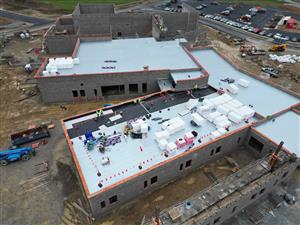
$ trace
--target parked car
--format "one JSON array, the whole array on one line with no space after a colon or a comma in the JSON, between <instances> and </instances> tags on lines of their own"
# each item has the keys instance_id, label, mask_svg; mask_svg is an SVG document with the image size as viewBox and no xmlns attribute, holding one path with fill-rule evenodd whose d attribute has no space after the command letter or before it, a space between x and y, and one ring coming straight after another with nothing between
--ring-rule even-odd
<instances>
[{"instance_id":1,"label":"parked car","mask_svg":"<svg viewBox=\"0 0 300 225\"><path fill-rule=\"evenodd\" d=\"M286 40L284 41L289 41L290 39L290 37L289 36L286 36L282 38Z\"/></svg>"},{"instance_id":2,"label":"parked car","mask_svg":"<svg viewBox=\"0 0 300 225\"><path fill-rule=\"evenodd\" d=\"M225 15L226 16L230 15L230 11L229 10L225 10L221 12L221 15Z\"/></svg>"},{"instance_id":3,"label":"parked car","mask_svg":"<svg viewBox=\"0 0 300 225\"><path fill-rule=\"evenodd\" d=\"M207 4L200 4L204 7L202 8L206 8L207 6Z\"/></svg>"},{"instance_id":4,"label":"parked car","mask_svg":"<svg viewBox=\"0 0 300 225\"><path fill-rule=\"evenodd\" d=\"M230 12L235 10L234 9L232 6L228 6L227 8L226 6L226 10L229 10Z\"/></svg>"},{"instance_id":5,"label":"parked car","mask_svg":"<svg viewBox=\"0 0 300 225\"><path fill-rule=\"evenodd\" d=\"M164 10L165 11L169 11L172 10L168 7L165 7Z\"/></svg>"},{"instance_id":6,"label":"parked car","mask_svg":"<svg viewBox=\"0 0 300 225\"><path fill-rule=\"evenodd\" d=\"M261 32L263 30L260 28L255 28L253 32L257 34Z\"/></svg>"},{"instance_id":7,"label":"parked car","mask_svg":"<svg viewBox=\"0 0 300 225\"><path fill-rule=\"evenodd\" d=\"M206 17L204 18L213 18L214 16L210 14L208 14L204 16Z\"/></svg>"},{"instance_id":8,"label":"parked car","mask_svg":"<svg viewBox=\"0 0 300 225\"><path fill-rule=\"evenodd\" d=\"M247 25L243 25L242 28L244 30L248 30L249 28L249 26Z\"/></svg>"},{"instance_id":9,"label":"parked car","mask_svg":"<svg viewBox=\"0 0 300 225\"><path fill-rule=\"evenodd\" d=\"M204 6L200 5L195 8L198 10L200 10L204 8L202 7Z\"/></svg>"},{"instance_id":10,"label":"parked car","mask_svg":"<svg viewBox=\"0 0 300 225\"><path fill-rule=\"evenodd\" d=\"M269 37L273 37L274 33L269 33L265 36Z\"/></svg>"},{"instance_id":11,"label":"parked car","mask_svg":"<svg viewBox=\"0 0 300 225\"><path fill-rule=\"evenodd\" d=\"M263 36L267 34L265 30L261 30L263 31L259 32L260 33L258 34Z\"/></svg>"},{"instance_id":12,"label":"parked car","mask_svg":"<svg viewBox=\"0 0 300 225\"><path fill-rule=\"evenodd\" d=\"M297 42L297 37L292 37L291 40L293 42Z\"/></svg>"},{"instance_id":13,"label":"parked car","mask_svg":"<svg viewBox=\"0 0 300 225\"><path fill-rule=\"evenodd\" d=\"M215 1L214 1L209 4L213 5L218 5L219 3Z\"/></svg>"}]
</instances>

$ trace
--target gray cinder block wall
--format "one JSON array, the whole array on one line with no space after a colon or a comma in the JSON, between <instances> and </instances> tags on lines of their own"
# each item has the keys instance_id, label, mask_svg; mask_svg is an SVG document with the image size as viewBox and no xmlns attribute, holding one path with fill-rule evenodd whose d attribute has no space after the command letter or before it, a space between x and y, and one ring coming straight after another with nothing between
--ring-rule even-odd
<instances>
[{"instance_id":1,"label":"gray cinder block wall","mask_svg":"<svg viewBox=\"0 0 300 225\"><path fill-rule=\"evenodd\" d=\"M171 79L170 72L166 70L167 71L144 71L133 73L130 72L126 73L102 74L92 74L68 76L54 76L38 78L37 80L39 89L41 93L42 99L45 103L64 102L70 102L79 101L81 98L73 98L73 91L77 91L80 97L80 91L84 90L86 96L81 96L82 101L90 100L113 99L127 98L140 96L160 91L157 81L161 79ZM175 90L178 91L190 89L197 83L199 89L207 87L208 77L204 77L197 80L181 82L175 86ZM102 87L111 86L114 85L124 85L124 93L119 95L104 96L102 92ZM133 92L129 90L129 84L138 84L138 92ZM147 90L143 89L143 84L147 85ZM106 79L108 75L110 79Z\"/></svg>"},{"instance_id":2,"label":"gray cinder block wall","mask_svg":"<svg viewBox=\"0 0 300 225\"><path fill-rule=\"evenodd\" d=\"M175 159L150 171L140 175L111 189L97 195L89 199L90 205L94 216L98 217L109 212L118 206L142 194L149 193L158 189L181 176L185 175L205 164L209 162L214 161L224 156L229 154L233 151L237 151L240 149L242 142L246 137L247 133L247 127L239 132L217 141L185 155ZM109 204L109 198L117 194L118 201L112 204ZM150 180L157 175L157 182L151 185ZM105 208L100 208L100 203L105 200L106 206ZM186 163L191 159L191 166L186 167ZM148 184L145 189L144 185L145 180ZM220 146L220 150L217 154L216 149ZM179 170L182 163L183 165L183 170Z\"/></svg>"},{"instance_id":3,"label":"gray cinder block wall","mask_svg":"<svg viewBox=\"0 0 300 225\"><path fill-rule=\"evenodd\" d=\"M50 54L53 53L57 55L63 54L66 55L71 55L74 49L78 38L77 35L62 35L58 36L48 36L46 40L46 48L47 50Z\"/></svg>"}]
</instances>

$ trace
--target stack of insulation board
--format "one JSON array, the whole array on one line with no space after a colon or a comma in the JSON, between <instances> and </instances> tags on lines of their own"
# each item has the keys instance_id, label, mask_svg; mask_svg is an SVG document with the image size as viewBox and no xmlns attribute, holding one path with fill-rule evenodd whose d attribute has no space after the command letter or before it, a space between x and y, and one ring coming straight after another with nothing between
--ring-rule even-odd
<instances>
[{"instance_id":1,"label":"stack of insulation board","mask_svg":"<svg viewBox=\"0 0 300 225\"><path fill-rule=\"evenodd\" d=\"M188 110L190 110L196 107L197 107L197 106L199 103L198 99L189 99L186 103L186 105L185 105Z\"/></svg>"},{"instance_id":2,"label":"stack of insulation board","mask_svg":"<svg viewBox=\"0 0 300 225\"><path fill-rule=\"evenodd\" d=\"M58 69L70 69L74 67L72 66L79 64L79 60L78 58L74 58L74 59L70 57L66 57L68 58L50 58L45 71L43 71L43 75L55 75L58 71Z\"/></svg>"},{"instance_id":3,"label":"stack of insulation board","mask_svg":"<svg viewBox=\"0 0 300 225\"><path fill-rule=\"evenodd\" d=\"M229 84L227 88L229 92L231 92L233 94L237 94L239 90L239 89L236 85L232 84Z\"/></svg>"},{"instance_id":4,"label":"stack of insulation board","mask_svg":"<svg viewBox=\"0 0 300 225\"><path fill-rule=\"evenodd\" d=\"M249 86L249 81L246 80L242 78L238 80L238 84L243 87L246 88Z\"/></svg>"},{"instance_id":5,"label":"stack of insulation board","mask_svg":"<svg viewBox=\"0 0 300 225\"><path fill-rule=\"evenodd\" d=\"M205 119L197 113L192 113L191 116L192 114L192 119L198 126L202 126L203 122L204 124Z\"/></svg>"},{"instance_id":6,"label":"stack of insulation board","mask_svg":"<svg viewBox=\"0 0 300 225\"><path fill-rule=\"evenodd\" d=\"M180 117L176 117L174 118L173 118L163 123L162 122L162 127L163 129L168 131L171 134L173 134L181 130L185 129L185 123Z\"/></svg>"}]
</instances>

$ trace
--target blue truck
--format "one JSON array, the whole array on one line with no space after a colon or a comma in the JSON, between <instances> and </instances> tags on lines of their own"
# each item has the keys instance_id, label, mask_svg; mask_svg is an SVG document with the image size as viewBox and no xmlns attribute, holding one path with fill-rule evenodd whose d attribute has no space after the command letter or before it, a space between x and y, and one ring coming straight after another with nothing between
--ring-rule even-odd
<instances>
[{"instance_id":1,"label":"blue truck","mask_svg":"<svg viewBox=\"0 0 300 225\"><path fill-rule=\"evenodd\" d=\"M24 161L28 160L33 156L35 155L35 151L33 148L29 147L25 147L23 148L9 149L4 151L0 151L0 164L1 166L5 166L14 161L24 160Z\"/></svg>"}]
</instances>

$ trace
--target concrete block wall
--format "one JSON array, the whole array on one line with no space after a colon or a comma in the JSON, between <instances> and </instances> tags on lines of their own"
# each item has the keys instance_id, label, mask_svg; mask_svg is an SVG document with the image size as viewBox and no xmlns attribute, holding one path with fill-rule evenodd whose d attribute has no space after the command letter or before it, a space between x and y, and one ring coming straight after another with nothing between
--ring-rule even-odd
<instances>
[{"instance_id":1,"label":"concrete block wall","mask_svg":"<svg viewBox=\"0 0 300 225\"><path fill-rule=\"evenodd\" d=\"M72 17L63 17L59 18L55 26L57 32L58 31L60 32L65 30L69 33L67 34L75 34L74 24L73 21Z\"/></svg>"},{"instance_id":2,"label":"concrete block wall","mask_svg":"<svg viewBox=\"0 0 300 225\"><path fill-rule=\"evenodd\" d=\"M178 81L176 85L175 86L176 91L182 91L192 89L197 86L197 88L201 89L202 88L206 88L208 85L208 76L206 76L199 79L193 80Z\"/></svg>"},{"instance_id":3,"label":"concrete block wall","mask_svg":"<svg viewBox=\"0 0 300 225\"><path fill-rule=\"evenodd\" d=\"M46 39L46 48L49 54L53 54L57 55L62 54L67 55L71 55L76 44L77 40L77 35L57 35L55 36L47 36Z\"/></svg>"},{"instance_id":4,"label":"concrete block wall","mask_svg":"<svg viewBox=\"0 0 300 225\"><path fill-rule=\"evenodd\" d=\"M233 151L239 151L242 142L238 142L239 138L242 139L246 138L247 132L247 128L244 129L225 138L205 146L200 149L193 151L151 170L115 187L97 195L89 199L90 205L94 216L98 217L109 212L118 206L142 194L149 193L160 188L165 185L181 176L185 175L205 164L211 161L214 161L224 156L229 154ZM109 203L109 198L117 194L118 201L112 204ZM157 181L154 185L150 183L151 178L157 176ZM100 202L105 201L106 207L101 209ZM191 166L186 167L186 162L191 159ZM144 187L144 183L147 179L148 185L145 189ZM221 146L220 152L216 154L216 149ZM183 164L183 169L180 171L180 165Z\"/></svg>"},{"instance_id":5,"label":"concrete block wall","mask_svg":"<svg viewBox=\"0 0 300 225\"><path fill-rule=\"evenodd\" d=\"M299 164L299 161L293 163L289 162L284 165L284 166L279 168L272 173L268 173L242 189L217 203L216 205L211 207L194 218L194 222L200 225L214 224L218 225L229 219L237 214L250 205L262 198L276 189L282 182L286 182L291 176L294 172Z\"/></svg>"},{"instance_id":6,"label":"concrete block wall","mask_svg":"<svg viewBox=\"0 0 300 225\"><path fill-rule=\"evenodd\" d=\"M79 4L79 8L80 14L114 14L114 8L113 4L102 4L96 3L98 4Z\"/></svg>"},{"instance_id":7,"label":"concrete block wall","mask_svg":"<svg viewBox=\"0 0 300 225\"><path fill-rule=\"evenodd\" d=\"M82 100L98 100L103 98L101 91L101 86L120 85L124 85L125 89L125 95L120 95L108 96L107 99L118 99L128 97L134 97L151 93L160 91L157 82L158 79L163 79L170 78L170 74L169 71L140 71L142 72L130 73L102 74L79 75L75 76L67 76L45 77L37 79L39 89L41 93L42 99L45 103L62 102L72 102L77 100L73 98L72 90L78 90L76 91L84 90L86 95ZM129 84L138 84L138 93L129 93ZM142 83L147 83L147 92L143 92L142 87ZM94 89L98 90L97 91L97 96L95 96ZM109 79L106 78L109 76Z\"/></svg>"}]
</instances>

